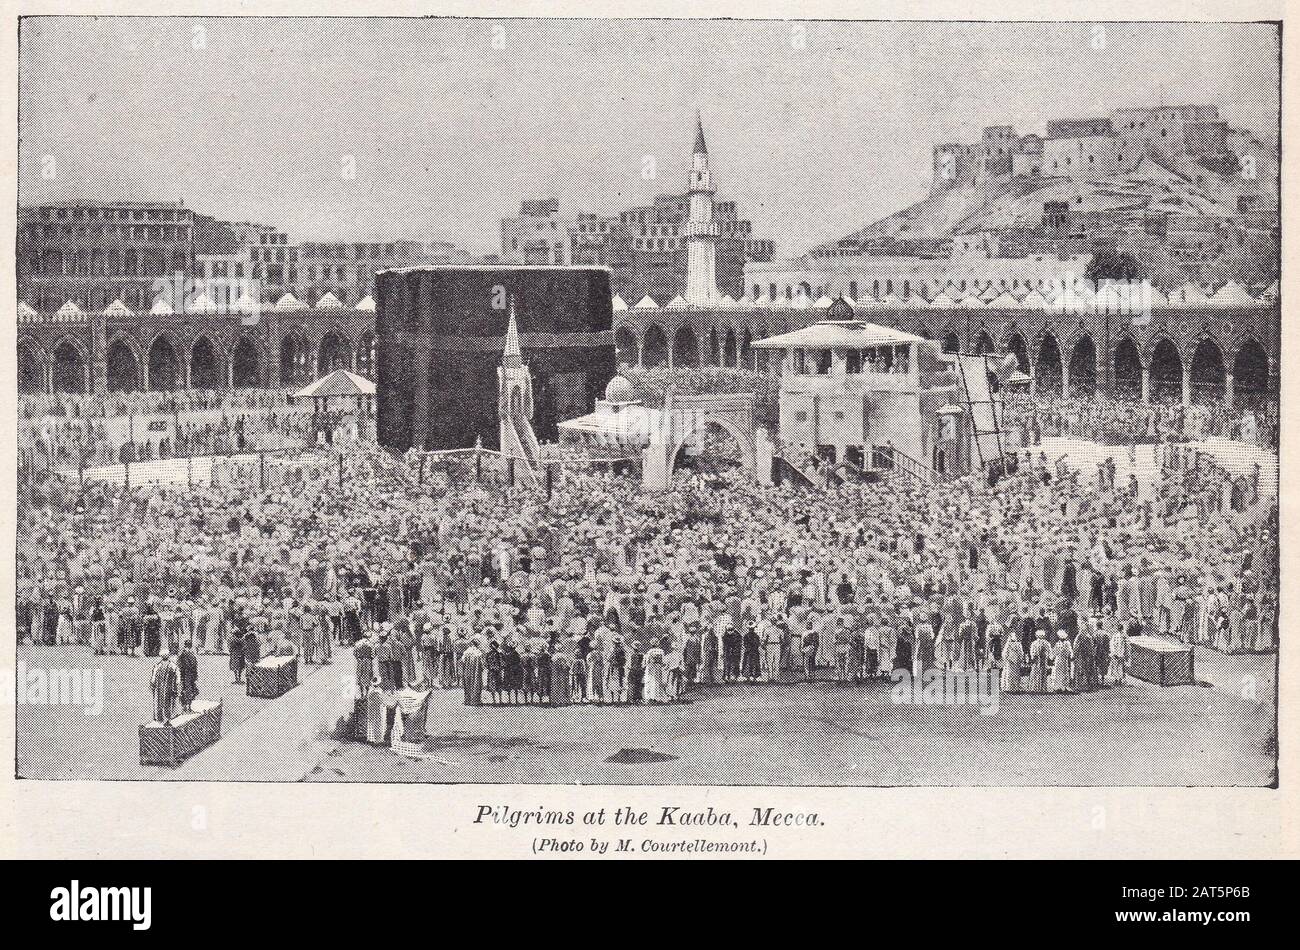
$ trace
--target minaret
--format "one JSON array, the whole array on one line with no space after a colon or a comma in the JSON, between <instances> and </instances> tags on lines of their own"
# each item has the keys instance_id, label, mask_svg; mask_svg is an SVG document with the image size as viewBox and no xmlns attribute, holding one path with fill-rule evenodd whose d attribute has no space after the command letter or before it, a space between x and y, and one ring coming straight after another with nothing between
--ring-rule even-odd
<instances>
[{"instance_id":1,"label":"minaret","mask_svg":"<svg viewBox=\"0 0 1300 950\"><path fill-rule=\"evenodd\" d=\"M715 242L718 232L713 220L713 196L715 191L711 178L708 155L700 117L697 111L697 126L688 188L689 218L686 227L688 266L685 299L689 305L706 306L717 300Z\"/></svg>"},{"instance_id":2,"label":"minaret","mask_svg":"<svg viewBox=\"0 0 1300 950\"><path fill-rule=\"evenodd\" d=\"M533 390L530 370L523 362L516 320L514 295L509 297L509 317L501 363L498 369L498 407L500 447L503 452L529 454L528 450L535 442L530 421L533 411Z\"/></svg>"}]
</instances>

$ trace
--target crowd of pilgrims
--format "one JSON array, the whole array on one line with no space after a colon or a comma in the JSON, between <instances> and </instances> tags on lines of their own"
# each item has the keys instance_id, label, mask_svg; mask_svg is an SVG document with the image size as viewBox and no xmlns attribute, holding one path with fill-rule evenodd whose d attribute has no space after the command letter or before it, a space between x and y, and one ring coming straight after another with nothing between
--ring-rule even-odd
<instances>
[{"instance_id":1,"label":"crowd of pilgrims","mask_svg":"<svg viewBox=\"0 0 1300 950\"><path fill-rule=\"evenodd\" d=\"M323 421L314 417L310 400L290 400L288 390L250 390L114 393L103 396L67 395L20 396L19 407L19 444L31 457L25 460L34 468L72 468L178 457L276 449L307 442Z\"/></svg>"},{"instance_id":2,"label":"crowd of pilgrims","mask_svg":"<svg viewBox=\"0 0 1300 950\"><path fill-rule=\"evenodd\" d=\"M1184 407L1180 400L1144 402L1097 392L1068 398L1037 393L1007 392L1003 394L1005 408L1004 423L1006 428L1021 435L1021 445L1037 444L1043 436L1072 436L1107 444L1122 444L1177 440L1200 440L1212 437L1231 439L1275 450L1280 429L1277 402L1269 401L1231 408L1221 399L1194 401L1190 407Z\"/></svg>"},{"instance_id":3,"label":"crowd of pilgrims","mask_svg":"<svg viewBox=\"0 0 1300 950\"><path fill-rule=\"evenodd\" d=\"M1201 495L1203 472L1183 467L1165 472L1154 494L1061 468L1027 465L992 487L975 476L934 485L904 479L810 491L794 486L758 486L737 470L677 473L671 492L645 495L636 476L571 469L552 488L489 488L469 478L448 483L444 472L419 484L409 464L369 445L334 459L283 467L265 489L237 481L179 490L92 485L81 495L57 474L19 502L17 619L19 638L44 643L89 643L96 653L173 654L189 639L199 653L229 653L233 679L261 656L299 654L305 663L329 662L337 645L352 647L357 699L414 688L461 689L466 703L666 703L714 683L805 678L860 682L896 671L998 669L1004 691L1086 691L1123 678L1132 636L1154 632L1228 652L1273 651L1277 641L1276 515L1246 522Z\"/></svg>"}]
</instances>

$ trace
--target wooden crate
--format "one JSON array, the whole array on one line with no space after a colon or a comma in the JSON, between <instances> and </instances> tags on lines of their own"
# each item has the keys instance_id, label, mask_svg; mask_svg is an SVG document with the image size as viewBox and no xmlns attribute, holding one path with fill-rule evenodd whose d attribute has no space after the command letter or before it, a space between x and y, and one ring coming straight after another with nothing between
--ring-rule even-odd
<instances>
[{"instance_id":1,"label":"wooden crate","mask_svg":"<svg viewBox=\"0 0 1300 950\"><path fill-rule=\"evenodd\" d=\"M1193 655L1191 647L1179 641L1158 637L1144 635L1131 638L1129 642L1131 650L1128 672L1139 679L1164 686L1194 684L1195 680Z\"/></svg>"},{"instance_id":2,"label":"wooden crate","mask_svg":"<svg viewBox=\"0 0 1300 950\"><path fill-rule=\"evenodd\" d=\"M173 766L220 739L223 708L221 701L211 702L196 700L193 704L193 712L175 717L167 724L152 722L139 726L140 764Z\"/></svg>"}]
</instances>

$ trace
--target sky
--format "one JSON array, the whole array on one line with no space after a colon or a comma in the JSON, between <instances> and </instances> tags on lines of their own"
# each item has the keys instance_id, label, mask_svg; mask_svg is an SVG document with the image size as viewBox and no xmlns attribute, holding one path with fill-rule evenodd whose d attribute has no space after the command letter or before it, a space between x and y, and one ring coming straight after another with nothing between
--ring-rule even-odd
<instances>
[{"instance_id":1,"label":"sky","mask_svg":"<svg viewBox=\"0 0 1300 950\"><path fill-rule=\"evenodd\" d=\"M292 240L441 239L478 254L500 251L500 218L515 213L524 197L558 197L565 217L581 212L611 213L684 188L697 108L702 113L718 198L734 201L783 257L848 233L926 196L934 142L974 142L985 125L1006 124L1041 134L1048 119L1107 115L1112 109L1159 104L1215 103L1228 123L1276 141L1279 42L1272 26L1236 24L1079 24L797 23L782 21L610 21L28 17L20 34L20 199L182 200L201 214L279 225Z\"/></svg>"}]
</instances>

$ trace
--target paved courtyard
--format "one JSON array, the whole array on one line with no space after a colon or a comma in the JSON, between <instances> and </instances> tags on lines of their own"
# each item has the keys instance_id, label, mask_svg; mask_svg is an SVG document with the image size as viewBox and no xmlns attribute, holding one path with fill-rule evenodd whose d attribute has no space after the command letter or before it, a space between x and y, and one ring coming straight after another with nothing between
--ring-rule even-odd
<instances>
[{"instance_id":1,"label":"paved courtyard","mask_svg":"<svg viewBox=\"0 0 1300 950\"><path fill-rule=\"evenodd\" d=\"M996 712L985 716L974 706L920 706L893 703L888 682L845 687L830 683L736 684L690 694L691 702L664 707L464 707L458 691L433 693L438 729L420 760L336 737L335 727L351 706L342 694L353 665L346 651L329 667L307 667L301 685L277 700L250 699L230 681L225 657L202 657L201 689L206 697L220 691L225 703L222 741L174 769L140 766L136 728L149 714L147 682L151 659L93 656L87 648L19 646L23 669L104 668L104 712L96 717L72 706L18 705L17 773L25 778L483 783L886 785L1267 785L1275 780L1274 656L1224 656L1197 650L1198 685L1162 688L1138 682L1085 695L1001 695Z\"/></svg>"}]
</instances>

